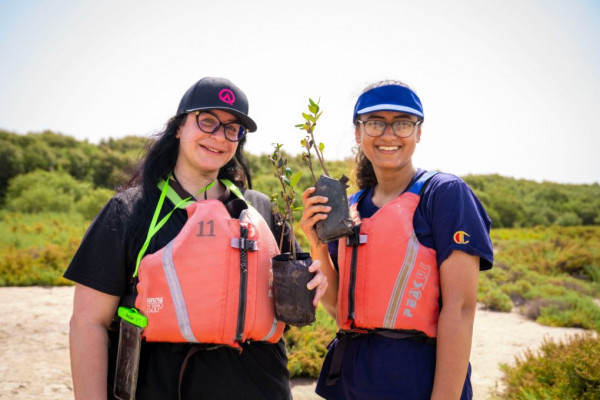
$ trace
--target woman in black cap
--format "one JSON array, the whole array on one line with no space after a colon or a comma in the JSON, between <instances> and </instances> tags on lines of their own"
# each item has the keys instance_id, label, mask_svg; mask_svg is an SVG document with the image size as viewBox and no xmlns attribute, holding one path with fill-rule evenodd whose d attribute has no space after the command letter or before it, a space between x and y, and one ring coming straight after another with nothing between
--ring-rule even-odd
<instances>
[{"instance_id":1,"label":"woman in black cap","mask_svg":"<svg viewBox=\"0 0 600 400\"><path fill-rule=\"evenodd\" d=\"M326 308L337 321L340 331L330 346L317 385L317 393L328 399L472 399L469 357L477 293L478 272L492 267L493 255L489 232L491 221L475 195L461 179L449 174L420 170L413 165L412 156L420 139L424 115L421 101L414 91L398 81L383 81L368 87L358 99L354 111L355 138L358 146L356 176L360 191L349 197L355 227L353 236L329 247L319 242L314 227L315 222L327 218L326 197L309 197L315 189L308 189L303 196L305 207L301 225L310 242L312 258L321 260L330 285L322 300Z\"/></svg>"},{"instance_id":2,"label":"woman in black cap","mask_svg":"<svg viewBox=\"0 0 600 400\"><path fill-rule=\"evenodd\" d=\"M90 226L65 274L66 278L76 282L73 313L70 325L70 348L75 397L79 399L110 398L161 399L291 399L287 361L282 335L284 326L274 319L270 258L277 253L278 227L272 215L268 197L250 189L251 179L243 149L247 131L256 131L256 124L248 115L248 103L245 94L228 80L220 78L202 78L185 93L174 116L152 144L128 186L109 201ZM319 269L320 263L315 261L309 269L317 273L308 286L315 292L315 306L326 289L326 279Z\"/></svg>"}]
</instances>

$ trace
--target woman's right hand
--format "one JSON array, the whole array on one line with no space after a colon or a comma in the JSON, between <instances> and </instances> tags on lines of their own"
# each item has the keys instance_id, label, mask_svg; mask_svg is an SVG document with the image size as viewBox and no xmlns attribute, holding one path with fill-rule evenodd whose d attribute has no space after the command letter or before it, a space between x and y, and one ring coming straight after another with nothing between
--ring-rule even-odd
<instances>
[{"instance_id":1,"label":"woman's right hand","mask_svg":"<svg viewBox=\"0 0 600 400\"><path fill-rule=\"evenodd\" d=\"M318 221L325 220L328 216L327 214L331 211L331 207L326 205L328 198L324 196L311 196L316 190L313 186L304 191L302 198L304 206L302 217L300 221L300 226L309 241L311 247L315 248L322 244L318 237L315 229L315 225Z\"/></svg>"}]
</instances>

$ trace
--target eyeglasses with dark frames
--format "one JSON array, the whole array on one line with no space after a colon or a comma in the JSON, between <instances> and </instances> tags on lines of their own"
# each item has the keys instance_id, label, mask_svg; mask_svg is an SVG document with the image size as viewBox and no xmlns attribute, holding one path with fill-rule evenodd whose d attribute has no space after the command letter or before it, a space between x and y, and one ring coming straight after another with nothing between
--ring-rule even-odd
<instances>
[{"instance_id":1,"label":"eyeglasses with dark frames","mask_svg":"<svg viewBox=\"0 0 600 400\"><path fill-rule=\"evenodd\" d=\"M391 123L387 123L379 120L367 120L365 121L358 119L357 122L363 125L366 135L373 137L378 137L383 135L388 125L392 127L392 131L397 137L404 138L411 136L414 132L416 126L421 124L422 120L417 121L405 120L396 121Z\"/></svg>"},{"instance_id":2,"label":"eyeglasses with dark frames","mask_svg":"<svg viewBox=\"0 0 600 400\"><path fill-rule=\"evenodd\" d=\"M214 115L206 111L196 111L195 115L198 128L205 133L214 134L218 131L221 126L223 126L224 134L226 139L232 142L236 142L242 139L246 132L247 128L239 123L235 122L224 124Z\"/></svg>"}]
</instances>

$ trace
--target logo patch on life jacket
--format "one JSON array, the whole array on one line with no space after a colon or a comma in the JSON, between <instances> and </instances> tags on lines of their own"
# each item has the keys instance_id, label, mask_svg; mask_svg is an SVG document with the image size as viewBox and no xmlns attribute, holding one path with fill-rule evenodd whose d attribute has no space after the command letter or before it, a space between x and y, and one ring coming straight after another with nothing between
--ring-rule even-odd
<instances>
[{"instance_id":1,"label":"logo patch on life jacket","mask_svg":"<svg viewBox=\"0 0 600 400\"><path fill-rule=\"evenodd\" d=\"M470 237L470 235L463 231L457 231L453 236L455 243L460 244L465 244L469 243L469 240L466 238Z\"/></svg>"},{"instance_id":2,"label":"logo patch on life jacket","mask_svg":"<svg viewBox=\"0 0 600 400\"><path fill-rule=\"evenodd\" d=\"M156 298L147 298L147 312L150 313L158 313L163 307L163 297L158 297Z\"/></svg>"}]
</instances>

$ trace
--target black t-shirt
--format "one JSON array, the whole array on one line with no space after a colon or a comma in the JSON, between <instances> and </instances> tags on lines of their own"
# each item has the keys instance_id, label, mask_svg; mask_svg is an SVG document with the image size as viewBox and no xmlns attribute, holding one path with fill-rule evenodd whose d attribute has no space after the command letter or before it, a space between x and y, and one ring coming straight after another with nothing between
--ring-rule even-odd
<instances>
[{"instance_id":1,"label":"black t-shirt","mask_svg":"<svg viewBox=\"0 0 600 400\"><path fill-rule=\"evenodd\" d=\"M242 344L242 351L226 347L198 351L189 358L182 381L181 388L182 399L291 399L287 361L284 343L281 339L278 343L253 342ZM135 267L137 253L130 251L131 241L140 242L139 235L143 232L142 243L145 238L150 221L143 223L144 229L139 229L140 223L134 220L139 202L144 201L138 188L131 188L114 196L101 211L89 227L74 257L64 275L67 279L111 295L120 296L123 304L132 305L133 301L130 297L131 280ZM136 399L177 399L181 367L192 344L154 343L142 342ZM152 239L146 254L151 254L162 248L176 236L188 219L185 209L177 209ZM258 192L246 189L244 196L261 214L276 235L276 229L268 197ZM118 339L118 331L110 330L108 385L109 398L111 399ZM161 211L161 218L175 206L167 197ZM174 182L171 186L183 196L182 189ZM222 201L226 202L235 197L229 193Z\"/></svg>"}]
</instances>

